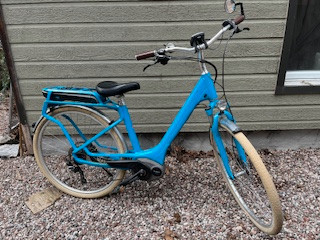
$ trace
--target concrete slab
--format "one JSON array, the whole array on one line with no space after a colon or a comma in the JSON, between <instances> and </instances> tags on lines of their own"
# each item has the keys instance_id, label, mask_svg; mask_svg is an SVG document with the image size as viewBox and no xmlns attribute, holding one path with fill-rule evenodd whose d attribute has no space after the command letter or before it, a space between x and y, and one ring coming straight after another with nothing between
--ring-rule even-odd
<instances>
[{"instance_id":1,"label":"concrete slab","mask_svg":"<svg viewBox=\"0 0 320 240\"><path fill-rule=\"evenodd\" d=\"M39 192L35 193L30 196L28 201L26 201L26 204L34 214L35 214L49 207L50 206L62 196L62 194L60 191L53 187L51 187Z\"/></svg>"},{"instance_id":2,"label":"concrete slab","mask_svg":"<svg viewBox=\"0 0 320 240\"><path fill-rule=\"evenodd\" d=\"M3 144L5 145L0 145L0 157L5 157L7 158L12 157L16 157L18 155L19 151L19 144Z\"/></svg>"},{"instance_id":3,"label":"concrete slab","mask_svg":"<svg viewBox=\"0 0 320 240\"><path fill-rule=\"evenodd\" d=\"M244 132L247 137L255 147L257 149L277 149L281 150L290 149L295 150L301 148L320 148L320 130L285 130L281 131L260 131ZM209 139L209 133L180 133L176 138L173 143L173 144L184 147L189 150L201 151L211 151L212 149ZM139 139L141 143L142 148L146 149L154 146L160 141L163 134L139 134Z\"/></svg>"},{"instance_id":4,"label":"concrete slab","mask_svg":"<svg viewBox=\"0 0 320 240\"><path fill-rule=\"evenodd\" d=\"M0 137L0 144L4 144L11 140L12 140L10 136L6 134L1 134Z\"/></svg>"}]
</instances>

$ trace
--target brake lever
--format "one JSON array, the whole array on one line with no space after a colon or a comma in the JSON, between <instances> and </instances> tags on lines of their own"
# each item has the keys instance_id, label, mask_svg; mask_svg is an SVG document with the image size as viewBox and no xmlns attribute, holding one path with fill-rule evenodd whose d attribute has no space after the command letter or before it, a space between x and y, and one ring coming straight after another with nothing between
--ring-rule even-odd
<instances>
[{"instance_id":1,"label":"brake lever","mask_svg":"<svg viewBox=\"0 0 320 240\"><path fill-rule=\"evenodd\" d=\"M143 71L144 71L148 68L157 64L158 63L162 63L160 64L165 65L167 64L170 59L171 61L171 57L166 55L157 55L155 60L153 64L150 64L145 67L144 67Z\"/></svg>"},{"instance_id":2,"label":"brake lever","mask_svg":"<svg viewBox=\"0 0 320 240\"><path fill-rule=\"evenodd\" d=\"M167 64L170 59L171 61L171 57L166 55L159 55L157 56L158 62L159 62L163 65L166 65Z\"/></svg>"},{"instance_id":3,"label":"brake lever","mask_svg":"<svg viewBox=\"0 0 320 240\"><path fill-rule=\"evenodd\" d=\"M235 33L239 33L243 31L250 31L250 28L246 27L242 29L241 30L238 26L235 31Z\"/></svg>"},{"instance_id":4,"label":"brake lever","mask_svg":"<svg viewBox=\"0 0 320 240\"><path fill-rule=\"evenodd\" d=\"M156 60L153 64L148 64L148 65L144 67L143 72L148 68L158 63Z\"/></svg>"}]
</instances>

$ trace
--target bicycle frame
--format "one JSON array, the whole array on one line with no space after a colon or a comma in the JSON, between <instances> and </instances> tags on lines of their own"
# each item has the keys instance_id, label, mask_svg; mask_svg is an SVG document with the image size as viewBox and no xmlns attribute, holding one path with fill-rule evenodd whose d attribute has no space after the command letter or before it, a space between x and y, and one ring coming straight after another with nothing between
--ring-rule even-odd
<instances>
[{"instance_id":1,"label":"bicycle frame","mask_svg":"<svg viewBox=\"0 0 320 240\"><path fill-rule=\"evenodd\" d=\"M176 116L174 120L165 134L158 144L154 147L146 150L141 150L138 138L134 129L132 123L126 104L117 104L108 99L104 102L99 100L99 103L70 102L66 101L52 101L50 98L52 91L48 88L48 94L43 106L42 115L59 126L69 141L74 150L73 155L76 161L81 164L87 164L92 166L109 168L109 164L89 161L80 158L75 154L83 149L89 156L96 157L102 157L109 158L113 160L119 160L122 158L133 159L146 158L158 163L159 164L164 165L165 154L168 148L188 119L198 104L204 101L209 101L209 107L206 111L207 115L211 117L214 109L219 100L213 81L211 77L210 73L203 73L184 104ZM113 122L106 128L88 140L71 119L68 119L73 126L78 132L85 142L81 146L76 146L64 125L56 119L50 116L47 112L48 107L54 105L72 105L99 108L107 108L117 110L120 118ZM97 139L113 128L120 124L122 121L126 127L129 139L132 145L133 149L125 153L104 153L100 152L96 153L90 152L87 146L93 142L97 143ZM213 118L212 132L219 151L230 177L233 178L233 176L228 165L228 158L223 145L218 129L219 120L222 114L217 112ZM224 110L224 114L229 120L234 121L231 114ZM244 159L245 162L245 157L243 153Z\"/></svg>"}]
</instances>

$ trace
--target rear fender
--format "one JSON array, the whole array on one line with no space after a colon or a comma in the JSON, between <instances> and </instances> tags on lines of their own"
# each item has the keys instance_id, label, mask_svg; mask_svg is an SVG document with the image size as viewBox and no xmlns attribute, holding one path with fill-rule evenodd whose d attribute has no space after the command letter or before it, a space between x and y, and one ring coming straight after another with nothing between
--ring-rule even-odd
<instances>
[{"instance_id":1,"label":"rear fender","mask_svg":"<svg viewBox=\"0 0 320 240\"><path fill-rule=\"evenodd\" d=\"M98 109L88 107L84 106L66 105L63 106L64 107L75 107L88 110L89 111L96 112L101 115L104 120L109 124L113 123L112 122L103 112ZM128 147L124 137L117 127L114 127L113 129L119 137L121 142L124 144L126 150L127 152ZM39 124L45 117L42 114L39 119L34 123L32 124L33 132L33 134L36 130ZM61 106L57 106L57 107L48 108L46 113L50 115L53 111Z\"/></svg>"}]
</instances>

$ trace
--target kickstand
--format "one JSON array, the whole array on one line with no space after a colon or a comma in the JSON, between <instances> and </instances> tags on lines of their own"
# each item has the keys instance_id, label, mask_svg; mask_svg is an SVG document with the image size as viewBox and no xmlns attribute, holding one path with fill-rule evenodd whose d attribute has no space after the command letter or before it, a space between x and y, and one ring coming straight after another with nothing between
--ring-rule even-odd
<instances>
[{"instance_id":1,"label":"kickstand","mask_svg":"<svg viewBox=\"0 0 320 240\"><path fill-rule=\"evenodd\" d=\"M119 192L121 188L137 180L141 177L143 177L146 173L147 172L143 169L140 169L139 171L122 181L112 192L111 194L115 194Z\"/></svg>"},{"instance_id":2,"label":"kickstand","mask_svg":"<svg viewBox=\"0 0 320 240\"><path fill-rule=\"evenodd\" d=\"M143 169L140 169L140 170L131 176L127 178L118 185L121 186L125 186L137 180L141 177L143 177L146 173L147 172Z\"/></svg>"}]
</instances>

